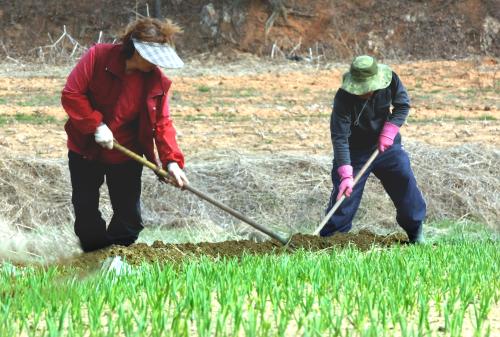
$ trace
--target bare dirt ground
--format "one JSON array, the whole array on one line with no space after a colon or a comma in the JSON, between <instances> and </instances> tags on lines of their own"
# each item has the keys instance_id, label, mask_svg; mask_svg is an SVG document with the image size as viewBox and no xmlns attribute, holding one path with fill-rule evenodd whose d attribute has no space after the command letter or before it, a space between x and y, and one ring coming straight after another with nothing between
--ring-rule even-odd
<instances>
[{"instance_id":1,"label":"bare dirt ground","mask_svg":"<svg viewBox=\"0 0 500 337\"><path fill-rule=\"evenodd\" d=\"M231 149L270 153L287 151L303 153L331 154L329 122L333 97L340 84L341 74L348 69L346 65L323 65L319 67L303 67L299 62L275 65L256 60L248 63L242 62L225 70L222 66L209 66L205 62L193 61L185 72L167 73L174 82L171 92L171 111L178 133L179 142L188 159L190 155L216 150ZM452 61L423 61L397 64L388 62L401 77L411 96L412 108L407 124L401 131L405 138L441 147L472 143L497 148L500 144L500 102L498 95L500 84L498 59L486 57L472 60ZM0 77L0 147L12 154L48 158L63 158L66 153L64 123L66 116L60 104L60 95L67 74L47 72L29 76L14 72L3 73Z\"/></svg>"}]
</instances>

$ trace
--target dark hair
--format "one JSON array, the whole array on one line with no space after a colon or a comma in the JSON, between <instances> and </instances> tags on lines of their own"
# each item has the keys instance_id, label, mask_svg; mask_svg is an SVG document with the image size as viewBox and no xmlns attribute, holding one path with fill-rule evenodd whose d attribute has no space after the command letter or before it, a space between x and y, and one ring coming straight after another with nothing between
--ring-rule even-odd
<instances>
[{"instance_id":1,"label":"dark hair","mask_svg":"<svg viewBox=\"0 0 500 337\"><path fill-rule=\"evenodd\" d=\"M167 43L173 46L174 44L174 34L183 32L181 28L170 20L161 20L147 17L139 19L129 24L119 38L119 40L122 44L122 52L125 54L126 58L131 58L135 52L135 48L133 43L132 38L147 42Z\"/></svg>"}]
</instances>

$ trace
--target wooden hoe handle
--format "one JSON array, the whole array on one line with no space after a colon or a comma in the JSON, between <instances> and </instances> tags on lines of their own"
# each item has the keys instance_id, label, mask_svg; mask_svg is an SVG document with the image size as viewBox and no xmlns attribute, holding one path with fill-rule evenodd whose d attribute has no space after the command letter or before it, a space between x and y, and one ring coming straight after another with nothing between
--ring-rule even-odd
<instances>
[{"instance_id":1,"label":"wooden hoe handle","mask_svg":"<svg viewBox=\"0 0 500 337\"><path fill-rule=\"evenodd\" d=\"M336 202L332 208L324 218L313 234L318 235L321 230L331 217L340 205L345 199L346 198L345 194L343 194L340 199L336 201ZM360 179L368 168L379 154L379 150L377 148L372 154L368 160L361 169L356 176L353 182L353 186L357 185L356 184Z\"/></svg>"},{"instance_id":2,"label":"wooden hoe handle","mask_svg":"<svg viewBox=\"0 0 500 337\"><path fill-rule=\"evenodd\" d=\"M214 199L210 196L200 191L189 185L186 184L181 188L189 191L217 207L230 214L236 218L248 224L284 245L288 244L290 240L283 238L277 234L258 224L241 213L229 207ZM166 182L176 185L171 179L170 175L163 169L139 155L122 146L115 139L114 144L114 148L147 167L153 170L157 174L165 178Z\"/></svg>"}]
</instances>

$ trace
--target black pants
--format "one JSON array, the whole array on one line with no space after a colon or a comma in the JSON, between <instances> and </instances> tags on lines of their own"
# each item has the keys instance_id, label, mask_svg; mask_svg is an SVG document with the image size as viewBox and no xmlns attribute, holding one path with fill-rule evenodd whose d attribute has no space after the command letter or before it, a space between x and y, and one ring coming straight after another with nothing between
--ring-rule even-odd
<instances>
[{"instance_id":1,"label":"black pants","mask_svg":"<svg viewBox=\"0 0 500 337\"><path fill-rule=\"evenodd\" d=\"M69 151L68 156L72 187L72 202L74 207L75 217L74 229L77 236L79 237L82 249L87 252L115 244L128 246L136 241L140 232L143 228L140 207L142 165L134 161L130 161L119 164L106 164L96 161L88 160L75 152ZM105 178L113 210L113 215L108 228L99 211L99 190Z\"/></svg>"}]
</instances>

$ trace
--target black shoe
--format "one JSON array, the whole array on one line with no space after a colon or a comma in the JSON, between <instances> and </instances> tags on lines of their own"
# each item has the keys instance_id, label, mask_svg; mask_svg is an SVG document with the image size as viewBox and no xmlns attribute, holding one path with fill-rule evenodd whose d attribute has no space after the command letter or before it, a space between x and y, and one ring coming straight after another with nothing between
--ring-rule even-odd
<instances>
[{"instance_id":1,"label":"black shoe","mask_svg":"<svg viewBox=\"0 0 500 337\"><path fill-rule=\"evenodd\" d=\"M80 246L85 253L94 251L110 246L111 243L109 241L105 240L89 242L83 242L81 239L80 242Z\"/></svg>"}]
</instances>

